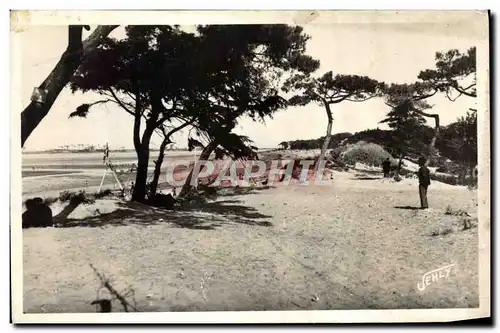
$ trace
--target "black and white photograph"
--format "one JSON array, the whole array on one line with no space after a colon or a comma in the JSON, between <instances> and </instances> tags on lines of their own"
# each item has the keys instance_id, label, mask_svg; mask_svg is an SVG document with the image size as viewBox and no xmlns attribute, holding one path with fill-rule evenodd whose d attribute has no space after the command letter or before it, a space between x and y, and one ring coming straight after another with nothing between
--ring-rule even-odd
<instances>
[{"instance_id":1,"label":"black and white photograph","mask_svg":"<svg viewBox=\"0 0 500 333\"><path fill-rule=\"evenodd\" d=\"M260 323L437 322L490 317L490 174L489 11L435 11L275 11L196 12L138 11L12 11L10 33L11 165L10 169L12 312L13 323Z\"/></svg>"}]
</instances>

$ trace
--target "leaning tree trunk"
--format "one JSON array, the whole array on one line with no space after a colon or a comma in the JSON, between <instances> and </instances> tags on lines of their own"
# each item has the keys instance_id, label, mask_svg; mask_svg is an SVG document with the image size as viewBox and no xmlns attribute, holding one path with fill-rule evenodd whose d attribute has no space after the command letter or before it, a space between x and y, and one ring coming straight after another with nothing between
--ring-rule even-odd
<instances>
[{"instance_id":1,"label":"leaning tree trunk","mask_svg":"<svg viewBox=\"0 0 500 333\"><path fill-rule=\"evenodd\" d=\"M405 154L401 154L399 160L398 164L397 171L396 171L398 176L400 175L401 171L401 169L404 157L405 157Z\"/></svg>"},{"instance_id":2,"label":"leaning tree trunk","mask_svg":"<svg viewBox=\"0 0 500 333\"><path fill-rule=\"evenodd\" d=\"M154 172L153 179L150 186L149 197L153 197L156 193L159 181L160 174L161 172L161 168L164 158L166 146L171 142L169 138L167 137L165 138L164 138L160 146L160 149L157 161L155 161L155 167Z\"/></svg>"},{"instance_id":3,"label":"leaning tree trunk","mask_svg":"<svg viewBox=\"0 0 500 333\"><path fill-rule=\"evenodd\" d=\"M436 151L435 145L438 137L440 133L439 118L438 114L437 116L436 114L434 118L435 120L435 128L433 137L429 146L428 160L430 161L434 159L437 156ZM436 163L436 161L433 162Z\"/></svg>"},{"instance_id":4,"label":"leaning tree trunk","mask_svg":"<svg viewBox=\"0 0 500 333\"><path fill-rule=\"evenodd\" d=\"M192 191L193 187L191 184L192 179L195 168L198 168L202 166L198 166L195 162L195 164L193 168L188 175L179 195L180 198L185 197L188 193ZM217 140L215 139L206 146L204 148L201 153L199 158L198 161L208 161L209 158L213 151L217 148L218 144ZM199 174L199 169L195 171Z\"/></svg>"},{"instance_id":5,"label":"leaning tree trunk","mask_svg":"<svg viewBox=\"0 0 500 333\"><path fill-rule=\"evenodd\" d=\"M430 118L434 118L435 124L434 134L430 144L429 147L428 159L430 159L434 157L435 151L435 145L438 137L440 133L440 122L439 115L437 114L432 114L424 112L420 110L416 110L417 113L423 116Z\"/></svg>"},{"instance_id":6,"label":"leaning tree trunk","mask_svg":"<svg viewBox=\"0 0 500 333\"><path fill-rule=\"evenodd\" d=\"M430 145L433 150L435 147L436 141L440 133L439 122L439 120L436 120L436 125L434 135L431 141L431 143Z\"/></svg>"},{"instance_id":7,"label":"leaning tree trunk","mask_svg":"<svg viewBox=\"0 0 500 333\"><path fill-rule=\"evenodd\" d=\"M43 91L47 91L43 103L32 101L21 114L21 143L23 147L27 139L48 113L62 90L66 86L81 63L84 56L96 48L104 38L108 36L117 26L98 26L94 32L82 43L81 39L83 26L69 26L69 32L68 47L55 67L39 87Z\"/></svg>"},{"instance_id":8,"label":"leaning tree trunk","mask_svg":"<svg viewBox=\"0 0 500 333\"><path fill-rule=\"evenodd\" d=\"M326 136L322 146L320 155L318 160L318 164L325 159L326 152L328 148L330 142L331 136L332 127L333 123L333 119L331 111L330 106L328 103L324 103L325 106L328 119L328 123L327 127Z\"/></svg>"}]
</instances>

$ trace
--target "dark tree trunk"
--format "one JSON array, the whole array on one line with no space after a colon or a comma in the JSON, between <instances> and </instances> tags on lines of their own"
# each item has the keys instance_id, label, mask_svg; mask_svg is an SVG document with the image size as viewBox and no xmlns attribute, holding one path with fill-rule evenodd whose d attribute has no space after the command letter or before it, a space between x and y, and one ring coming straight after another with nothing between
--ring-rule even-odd
<instances>
[{"instance_id":1,"label":"dark tree trunk","mask_svg":"<svg viewBox=\"0 0 500 333\"><path fill-rule=\"evenodd\" d=\"M69 26L69 37L68 46L53 70L42 83L39 88L46 91L45 101L42 103L32 101L21 114L21 143L23 147L27 139L48 113L62 90L66 86L81 63L82 56L83 56L98 46L102 39L109 35L117 26L100 26L82 43L81 39L83 26Z\"/></svg>"},{"instance_id":2,"label":"dark tree trunk","mask_svg":"<svg viewBox=\"0 0 500 333\"><path fill-rule=\"evenodd\" d=\"M166 146L171 142L169 138L167 137L168 138L164 138L160 146L160 149L157 161L155 161L155 166L153 178L153 179L150 186L149 198L153 197L156 193L159 181L159 179L161 172L161 168L164 158Z\"/></svg>"},{"instance_id":3,"label":"dark tree trunk","mask_svg":"<svg viewBox=\"0 0 500 333\"><path fill-rule=\"evenodd\" d=\"M403 161L403 160L405 156L405 154L401 154L399 160L397 170L397 175L399 175L400 174Z\"/></svg>"},{"instance_id":4,"label":"dark tree trunk","mask_svg":"<svg viewBox=\"0 0 500 333\"><path fill-rule=\"evenodd\" d=\"M202 151L198 160L199 161L207 161L209 158L212 152L217 148L218 144L217 140L215 139L206 146ZM194 167L188 175L179 195L179 197L183 197L187 195L191 190L192 192L193 187L191 184L192 177L195 170L195 169L199 166L195 163ZM199 169L197 171L199 174Z\"/></svg>"},{"instance_id":5,"label":"dark tree trunk","mask_svg":"<svg viewBox=\"0 0 500 333\"><path fill-rule=\"evenodd\" d=\"M155 125L148 124L143 134L142 140L138 148L136 146L136 151L138 159L137 171L136 178L133 191L131 200L138 202L144 202L147 192L147 179L148 175L149 155L149 148L150 140L155 128L153 126Z\"/></svg>"},{"instance_id":6,"label":"dark tree trunk","mask_svg":"<svg viewBox=\"0 0 500 333\"><path fill-rule=\"evenodd\" d=\"M324 103L325 106L328 119L328 123L327 127L326 136L322 146L320 155L318 161L319 162L324 160L325 158L326 152L328 148L330 141L333 122L333 117L331 111L330 106L328 103Z\"/></svg>"},{"instance_id":7,"label":"dark tree trunk","mask_svg":"<svg viewBox=\"0 0 500 333\"><path fill-rule=\"evenodd\" d=\"M169 143L173 143L169 138L175 133L190 125L194 121L188 121L166 133L163 129L164 138L160 146L160 149L157 161L155 161L155 168L152 183L151 181L149 196L153 197L156 193L159 182L159 178L161 173L161 168L164 158L166 147ZM160 123L159 126L163 126Z\"/></svg>"},{"instance_id":8,"label":"dark tree trunk","mask_svg":"<svg viewBox=\"0 0 500 333\"><path fill-rule=\"evenodd\" d=\"M136 178L135 182L132 196L131 200L138 202L144 202L146 195L146 188L148 167L149 157L149 149L145 147L139 151L137 151L138 161Z\"/></svg>"}]
</instances>

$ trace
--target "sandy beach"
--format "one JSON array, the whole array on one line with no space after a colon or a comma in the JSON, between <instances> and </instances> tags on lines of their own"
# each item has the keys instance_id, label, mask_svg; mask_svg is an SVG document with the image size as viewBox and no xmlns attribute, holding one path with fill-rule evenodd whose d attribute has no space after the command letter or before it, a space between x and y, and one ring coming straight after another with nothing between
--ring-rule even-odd
<instances>
[{"instance_id":1,"label":"sandy beach","mask_svg":"<svg viewBox=\"0 0 500 333\"><path fill-rule=\"evenodd\" d=\"M325 185L296 185L249 189L227 189L215 200L194 208L175 211L164 211L136 204L113 203L112 209L80 220L77 211L70 217L71 223L62 228L28 229L23 231L24 289L24 311L30 313L53 312L96 312L96 306L89 304L97 298L106 298L107 292L90 266L95 267L139 311L287 310L316 309L466 308L479 306L477 227L461 231L457 217L445 214L448 209L462 209L477 217L476 193L465 188L434 182L429 189L430 211L415 210L419 205L416 179L405 179L399 183L381 179L381 175L365 174L355 170L348 172L334 172L332 180ZM450 276L420 290L417 286L425 273L453 263ZM119 301L113 300L113 311L124 311ZM94 204L110 208L109 201Z\"/></svg>"}]
</instances>

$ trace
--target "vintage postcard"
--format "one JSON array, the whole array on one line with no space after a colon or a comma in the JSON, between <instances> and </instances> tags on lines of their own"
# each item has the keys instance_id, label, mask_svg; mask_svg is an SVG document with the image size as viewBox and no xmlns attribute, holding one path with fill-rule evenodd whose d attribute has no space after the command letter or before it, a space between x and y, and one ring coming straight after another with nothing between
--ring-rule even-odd
<instances>
[{"instance_id":1,"label":"vintage postcard","mask_svg":"<svg viewBox=\"0 0 500 333\"><path fill-rule=\"evenodd\" d=\"M11 16L11 161L12 317L14 323L276 323L441 322L490 317L490 192L489 13L485 11L239 11L140 11L12 11Z\"/></svg>"}]
</instances>

